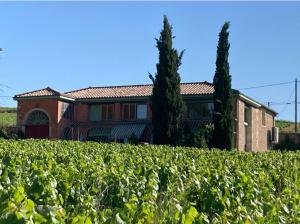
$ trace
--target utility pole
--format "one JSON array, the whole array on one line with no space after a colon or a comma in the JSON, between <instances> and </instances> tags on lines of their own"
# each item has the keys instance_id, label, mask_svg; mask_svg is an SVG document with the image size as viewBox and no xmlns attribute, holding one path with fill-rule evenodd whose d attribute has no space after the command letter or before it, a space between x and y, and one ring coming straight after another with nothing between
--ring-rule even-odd
<instances>
[{"instance_id":1,"label":"utility pole","mask_svg":"<svg viewBox=\"0 0 300 224\"><path fill-rule=\"evenodd\" d=\"M295 133L297 133L297 77L295 80Z\"/></svg>"}]
</instances>

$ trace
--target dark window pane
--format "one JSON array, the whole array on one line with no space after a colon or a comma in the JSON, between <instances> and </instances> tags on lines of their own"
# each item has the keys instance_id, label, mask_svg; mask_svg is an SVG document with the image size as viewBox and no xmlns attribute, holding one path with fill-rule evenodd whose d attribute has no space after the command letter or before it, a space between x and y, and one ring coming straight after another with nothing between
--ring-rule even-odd
<instances>
[{"instance_id":1,"label":"dark window pane","mask_svg":"<svg viewBox=\"0 0 300 224\"><path fill-rule=\"evenodd\" d=\"M113 104L109 104L108 106L107 119L108 120L112 120L113 118L114 109L114 105Z\"/></svg>"},{"instance_id":2,"label":"dark window pane","mask_svg":"<svg viewBox=\"0 0 300 224\"><path fill-rule=\"evenodd\" d=\"M128 120L129 118L129 104L124 104L123 107L123 118L124 120Z\"/></svg>"},{"instance_id":3,"label":"dark window pane","mask_svg":"<svg viewBox=\"0 0 300 224\"><path fill-rule=\"evenodd\" d=\"M204 102L188 102L188 112L189 118L199 119L204 118L210 118L212 115L213 105L212 103Z\"/></svg>"},{"instance_id":4,"label":"dark window pane","mask_svg":"<svg viewBox=\"0 0 300 224\"><path fill-rule=\"evenodd\" d=\"M107 120L107 105L106 104L102 104L102 120Z\"/></svg>"},{"instance_id":5,"label":"dark window pane","mask_svg":"<svg viewBox=\"0 0 300 224\"><path fill-rule=\"evenodd\" d=\"M130 104L130 119L133 120L135 119L136 115L136 111L135 104Z\"/></svg>"},{"instance_id":6,"label":"dark window pane","mask_svg":"<svg viewBox=\"0 0 300 224\"><path fill-rule=\"evenodd\" d=\"M262 110L262 125L264 125L265 127L266 123L266 114L265 110Z\"/></svg>"},{"instance_id":7,"label":"dark window pane","mask_svg":"<svg viewBox=\"0 0 300 224\"><path fill-rule=\"evenodd\" d=\"M91 105L90 108L90 120L93 121L100 121L101 119L101 109L100 105Z\"/></svg>"},{"instance_id":8,"label":"dark window pane","mask_svg":"<svg viewBox=\"0 0 300 224\"><path fill-rule=\"evenodd\" d=\"M123 115L123 120L135 120L136 118L136 104L134 103L127 103L122 105L123 109L122 112L123 110L122 117Z\"/></svg>"},{"instance_id":9,"label":"dark window pane","mask_svg":"<svg viewBox=\"0 0 300 224\"><path fill-rule=\"evenodd\" d=\"M245 122L249 124L250 124L251 114L251 110L249 106L245 105L244 110L244 122Z\"/></svg>"}]
</instances>

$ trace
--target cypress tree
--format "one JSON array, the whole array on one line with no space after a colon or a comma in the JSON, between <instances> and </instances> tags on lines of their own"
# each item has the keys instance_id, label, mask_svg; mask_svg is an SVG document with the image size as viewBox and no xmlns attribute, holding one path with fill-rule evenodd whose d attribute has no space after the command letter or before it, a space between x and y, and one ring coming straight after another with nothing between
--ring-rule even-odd
<instances>
[{"instance_id":1,"label":"cypress tree","mask_svg":"<svg viewBox=\"0 0 300 224\"><path fill-rule=\"evenodd\" d=\"M157 65L156 64L157 72L154 79L150 74L150 77L154 83L152 98L152 114L153 136L153 142L156 144L164 144L177 145L180 132L180 127L181 117L183 110L183 103L180 91L180 77L178 70L181 64L181 59L183 54L183 50L180 54L172 46L172 28L166 16L164 16L163 23L163 28L160 34L160 38L156 40L157 47L159 52L159 61Z\"/></svg>"},{"instance_id":2,"label":"cypress tree","mask_svg":"<svg viewBox=\"0 0 300 224\"><path fill-rule=\"evenodd\" d=\"M230 24L227 21L223 26L219 34L219 38L217 50L216 69L213 82L214 88L214 92L213 96L214 100L214 112L213 116L214 128L212 142L212 146L216 148L225 149L232 149L233 145L233 116L231 80L231 76L229 70L229 65L228 61L229 51L230 45L228 39L229 34L228 29Z\"/></svg>"}]
</instances>

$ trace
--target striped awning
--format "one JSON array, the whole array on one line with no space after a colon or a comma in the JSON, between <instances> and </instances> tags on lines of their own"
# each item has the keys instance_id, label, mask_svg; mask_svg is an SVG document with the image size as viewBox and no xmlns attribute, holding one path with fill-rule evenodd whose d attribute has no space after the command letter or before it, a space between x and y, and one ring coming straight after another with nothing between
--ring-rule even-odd
<instances>
[{"instance_id":1,"label":"striped awning","mask_svg":"<svg viewBox=\"0 0 300 224\"><path fill-rule=\"evenodd\" d=\"M99 127L101 128L94 128L90 130L89 129L88 136L88 137L103 136L110 136L111 134L111 129L109 128L105 128Z\"/></svg>"},{"instance_id":2,"label":"striped awning","mask_svg":"<svg viewBox=\"0 0 300 224\"><path fill-rule=\"evenodd\" d=\"M202 128L206 125L209 125L213 123L212 120L186 120L182 122L181 125L182 128L188 127L192 130L199 130L197 129Z\"/></svg>"},{"instance_id":3,"label":"striped awning","mask_svg":"<svg viewBox=\"0 0 300 224\"><path fill-rule=\"evenodd\" d=\"M137 138L140 139L143 133L146 126L146 124L122 124L112 127L111 132L112 139L123 139L128 138L134 133Z\"/></svg>"}]
</instances>

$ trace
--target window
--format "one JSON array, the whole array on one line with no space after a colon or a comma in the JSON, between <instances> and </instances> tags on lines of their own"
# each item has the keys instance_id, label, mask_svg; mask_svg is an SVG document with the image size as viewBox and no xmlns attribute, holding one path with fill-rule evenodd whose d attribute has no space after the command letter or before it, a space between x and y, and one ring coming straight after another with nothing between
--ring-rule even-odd
<instances>
[{"instance_id":1,"label":"window","mask_svg":"<svg viewBox=\"0 0 300 224\"><path fill-rule=\"evenodd\" d=\"M122 105L122 116L123 120L135 120L136 118L136 104L134 103L127 103Z\"/></svg>"},{"instance_id":2,"label":"window","mask_svg":"<svg viewBox=\"0 0 300 224\"><path fill-rule=\"evenodd\" d=\"M266 111L264 110L262 110L262 125L265 126L266 124Z\"/></svg>"},{"instance_id":3,"label":"window","mask_svg":"<svg viewBox=\"0 0 300 224\"><path fill-rule=\"evenodd\" d=\"M73 104L69 104L69 103L62 102L61 109L61 116L64 118L69 119L73 119L73 113L74 115L73 110Z\"/></svg>"},{"instance_id":4,"label":"window","mask_svg":"<svg viewBox=\"0 0 300 224\"><path fill-rule=\"evenodd\" d=\"M32 112L31 112L26 121L26 125L44 125L49 124L49 119L47 115L42 111L37 110Z\"/></svg>"},{"instance_id":5,"label":"window","mask_svg":"<svg viewBox=\"0 0 300 224\"><path fill-rule=\"evenodd\" d=\"M138 104L137 107L137 119L147 119L147 105L145 104Z\"/></svg>"},{"instance_id":6,"label":"window","mask_svg":"<svg viewBox=\"0 0 300 224\"><path fill-rule=\"evenodd\" d=\"M188 117L193 119L197 119L210 118L212 117L213 107L213 103L208 102L190 101L191 102L187 102L188 112Z\"/></svg>"},{"instance_id":7,"label":"window","mask_svg":"<svg viewBox=\"0 0 300 224\"><path fill-rule=\"evenodd\" d=\"M238 126L237 128L238 124L238 120L236 119L234 119L234 125L233 136L233 140L234 148L237 148L237 132Z\"/></svg>"},{"instance_id":8,"label":"window","mask_svg":"<svg viewBox=\"0 0 300 224\"><path fill-rule=\"evenodd\" d=\"M245 145L244 147L245 151L250 151L250 147L251 135L251 131L250 127L251 123L251 107L245 104L244 107L244 140Z\"/></svg>"},{"instance_id":9,"label":"window","mask_svg":"<svg viewBox=\"0 0 300 224\"><path fill-rule=\"evenodd\" d=\"M102 120L112 120L113 118L114 109L114 105L112 104L103 104L102 107Z\"/></svg>"},{"instance_id":10,"label":"window","mask_svg":"<svg viewBox=\"0 0 300 224\"><path fill-rule=\"evenodd\" d=\"M113 118L114 108L114 104L102 104L98 105L91 105L90 108L90 121L112 120Z\"/></svg>"},{"instance_id":11,"label":"window","mask_svg":"<svg viewBox=\"0 0 300 224\"><path fill-rule=\"evenodd\" d=\"M90 108L90 121L100 121L101 119L101 106L99 105L91 105Z\"/></svg>"},{"instance_id":12,"label":"window","mask_svg":"<svg viewBox=\"0 0 300 224\"><path fill-rule=\"evenodd\" d=\"M251 111L249 106L245 105L244 110L244 122L246 125L250 124L251 114L250 113Z\"/></svg>"}]
</instances>

